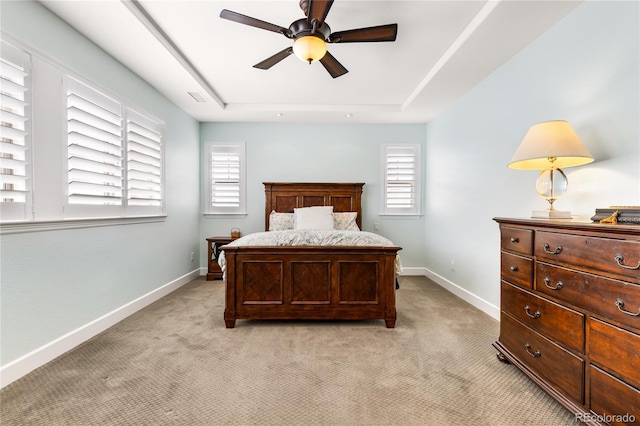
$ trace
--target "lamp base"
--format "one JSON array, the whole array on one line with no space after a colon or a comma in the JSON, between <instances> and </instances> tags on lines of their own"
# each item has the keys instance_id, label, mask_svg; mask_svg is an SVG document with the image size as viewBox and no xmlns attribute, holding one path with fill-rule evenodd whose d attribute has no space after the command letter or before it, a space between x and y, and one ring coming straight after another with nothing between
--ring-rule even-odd
<instances>
[{"instance_id":1,"label":"lamp base","mask_svg":"<svg viewBox=\"0 0 640 426\"><path fill-rule=\"evenodd\" d=\"M531 218L554 219L572 219L571 211L551 210L544 210L542 211L533 211Z\"/></svg>"}]
</instances>

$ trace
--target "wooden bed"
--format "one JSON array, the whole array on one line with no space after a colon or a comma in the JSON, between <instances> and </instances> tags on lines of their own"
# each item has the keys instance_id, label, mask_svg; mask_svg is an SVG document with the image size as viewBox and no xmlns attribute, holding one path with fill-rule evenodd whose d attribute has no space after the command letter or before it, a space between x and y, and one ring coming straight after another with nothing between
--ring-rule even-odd
<instances>
[{"instance_id":1,"label":"wooden bed","mask_svg":"<svg viewBox=\"0 0 640 426\"><path fill-rule=\"evenodd\" d=\"M384 319L387 328L394 328L396 320L395 297L395 275L394 262L400 247L312 246L223 246L226 264L225 277L226 295L224 317L226 328L234 328L237 319L282 319L345 320ZM283 213L293 212L293 208L334 205L334 212L357 212L357 223L361 230L362 214L361 202L363 183L264 183L266 199L265 218L265 230L269 230L269 217L272 210Z\"/></svg>"}]
</instances>

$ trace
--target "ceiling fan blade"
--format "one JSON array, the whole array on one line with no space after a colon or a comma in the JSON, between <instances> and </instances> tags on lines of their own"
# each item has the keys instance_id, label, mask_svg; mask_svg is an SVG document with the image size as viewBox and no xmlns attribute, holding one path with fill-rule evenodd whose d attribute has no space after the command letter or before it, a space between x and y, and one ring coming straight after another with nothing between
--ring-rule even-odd
<instances>
[{"instance_id":1,"label":"ceiling fan blade","mask_svg":"<svg viewBox=\"0 0 640 426\"><path fill-rule=\"evenodd\" d=\"M386 25L341 31L330 34L328 42L333 43L364 42L374 42L395 41L397 33L398 24L390 24Z\"/></svg>"},{"instance_id":2,"label":"ceiling fan blade","mask_svg":"<svg viewBox=\"0 0 640 426\"><path fill-rule=\"evenodd\" d=\"M348 71L342 64L338 62L336 58L332 56L328 51L325 55L320 61L321 63L333 78L336 78L347 73Z\"/></svg>"},{"instance_id":3,"label":"ceiling fan blade","mask_svg":"<svg viewBox=\"0 0 640 426\"><path fill-rule=\"evenodd\" d=\"M308 23L313 23L313 19L318 21L318 27L322 25L332 5L333 0L309 0L308 19Z\"/></svg>"},{"instance_id":4,"label":"ceiling fan blade","mask_svg":"<svg viewBox=\"0 0 640 426\"><path fill-rule=\"evenodd\" d=\"M291 55L293 51L291 47L288 47L261 62L252 67L262 69L267 70L290 55Z\"/></svg>"},{"instance_id":5,"label":"ceiling fan blade","mask_svg":"<svg viewBox=\"0 0 640 426\"><path fill-rule=\"evenodd\" d=\"M254 18L235 12L223 9L220 14L221 18L262 29L279 33L286 35L289 29Z\"/></svg>"}]
</instances>

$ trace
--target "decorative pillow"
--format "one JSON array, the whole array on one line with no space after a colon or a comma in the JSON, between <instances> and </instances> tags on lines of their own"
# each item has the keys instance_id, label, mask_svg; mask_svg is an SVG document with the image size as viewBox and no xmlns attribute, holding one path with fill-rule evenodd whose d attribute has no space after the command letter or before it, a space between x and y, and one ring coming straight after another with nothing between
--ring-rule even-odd
<instances>
[{"instance_id":1,"label":"decorative pillow","mask_svg":"<svg viewBox=\"0 0 640 426\"><path fill-rule=\"evenodd\" d=\"M339 230L358 231L360 230L356 222L357 216L357 212L333 212L334 228L335 230Z\"/></svg>"},{"instance_id":2,"label":"decorative pillow","mask_svg":"<svg viewBox=\"0 0 640 426\"><path fill-rule=\"evenodd\" d=\"M288 230L293 230L295 225L294 220L294 213L279 213L275 211L271 211L269 219L269 231Z\"/></svg>"},{"instance_id":3,"label":"decorative pillow","mask_svg":"<svg viewBox=\"0 0 640 426\"><path fill-rule=\"evenodd\" d=\"M332 214L333 210L333 206L315 206L317 207L297 208L294 209L295 225L295 229L334 230L334 222Z\"/></svg>"}]
</instances>

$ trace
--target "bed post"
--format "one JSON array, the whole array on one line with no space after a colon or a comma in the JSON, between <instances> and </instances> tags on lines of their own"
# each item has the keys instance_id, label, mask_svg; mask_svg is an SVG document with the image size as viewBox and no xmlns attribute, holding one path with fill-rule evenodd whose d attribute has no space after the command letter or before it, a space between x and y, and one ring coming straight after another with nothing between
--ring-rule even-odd
<instances>
[{"instance_id":1,"label":"bed post","mask_svg":"<svg viewBox=\"0 0 640 426\"><path fill-rule=\"evenodd\" d=\"M225 251L225 259L226 265L223 277L225 287L225 304L224 319L226 328L234 328L237 317L236 306L236 302L235 279L228 280L230 276L235 278L236 271L235 264L236 251L234 247L224 246L220 248Z\"/></svg>"},{"instance_id":2,"label":"bed post","mask_svg":"<svg viewBox=\"0 0 640 426\"><path fill-rule=\"evenodd\" d=\"M397 250L387 254L385 262L385 278L384 282L393 282L393 285L388 285L383 288L386 293L385 298L385 324L387 328L395 328L397 314L395 306L395 278L396 280L395 271L395 261Z\"/></svg>"},{"instance_id":3,"label":"bed post","mask_svg":"<svg viewBox=\"0 0 640 426\"><path fill-rule=\"evenodd\" d=\"M263 184L265 188L265 231L269 231L269 227L270 215L271 211L276 207L272 205L272 193L273 183L265 182Z\"/></svg>"}]
</instances>

